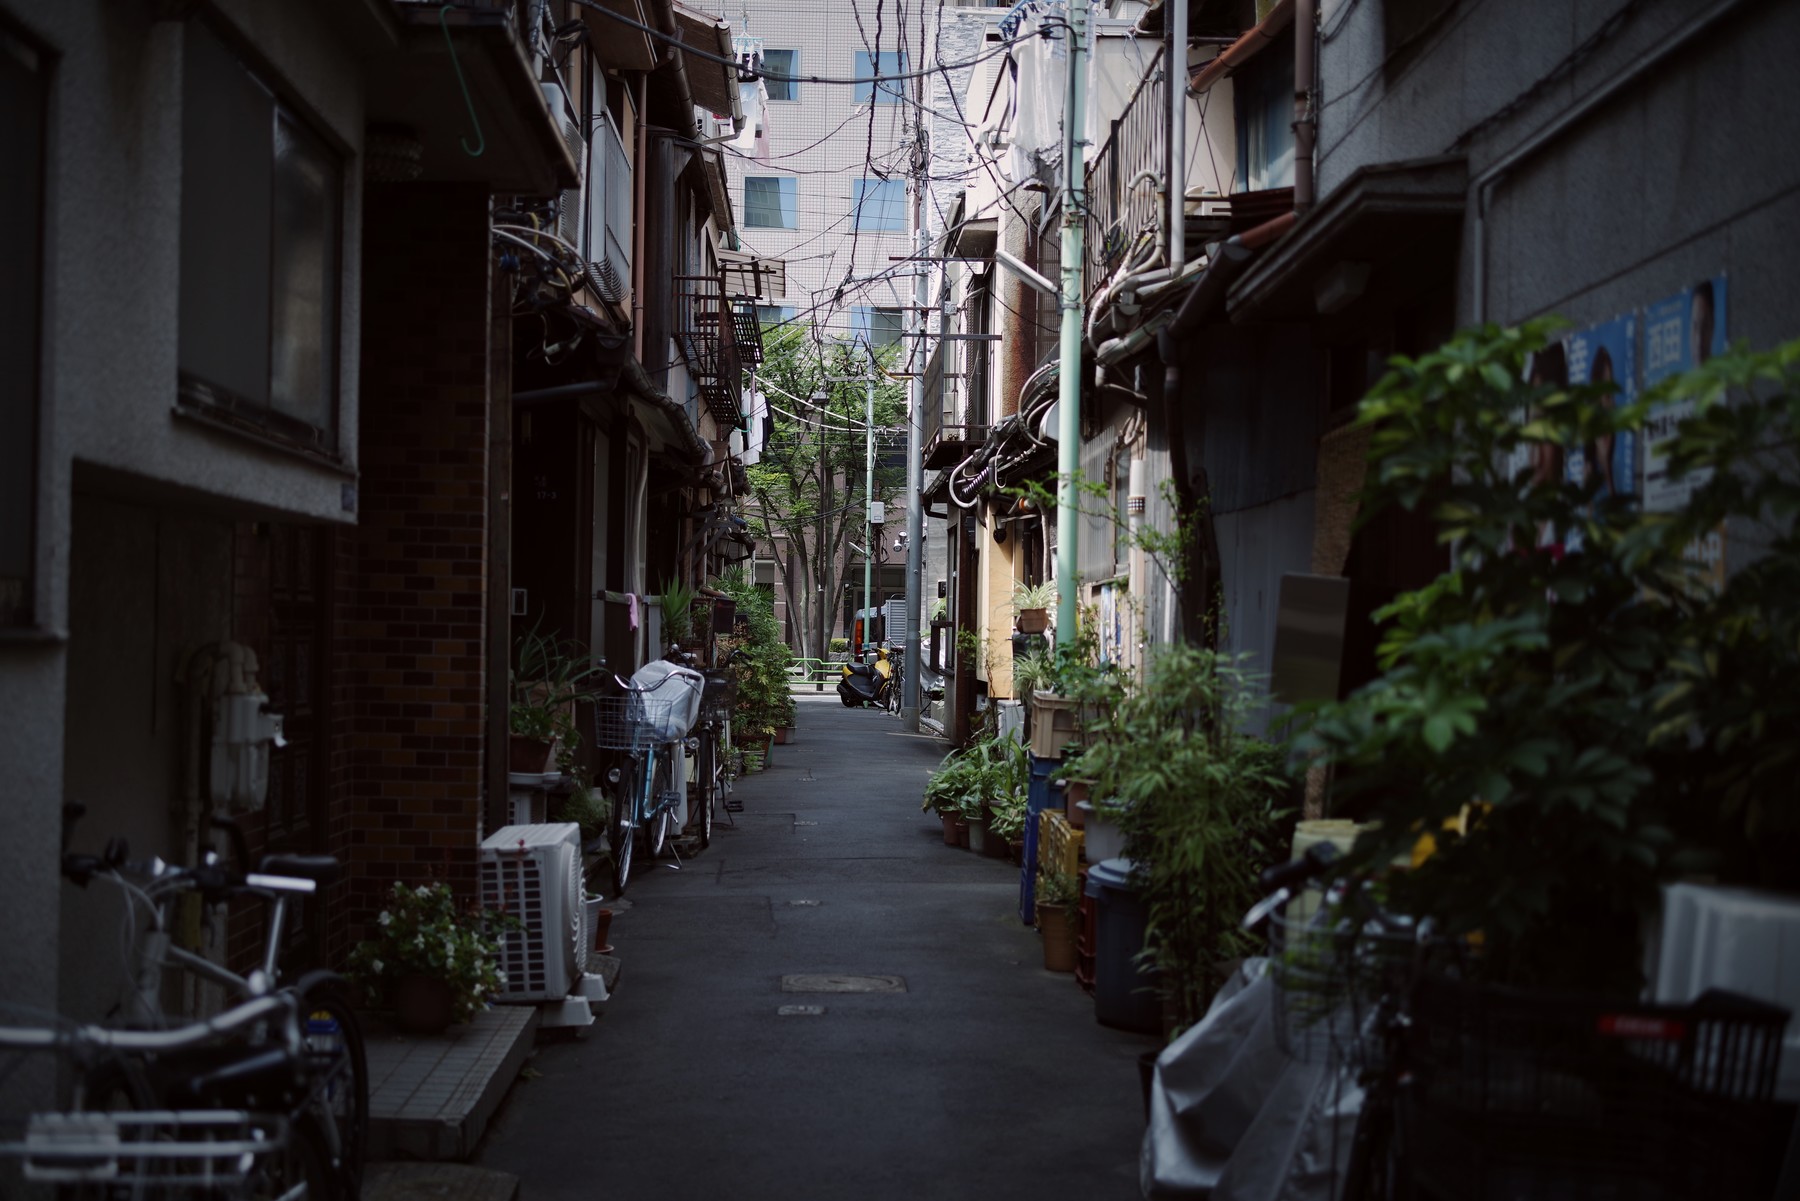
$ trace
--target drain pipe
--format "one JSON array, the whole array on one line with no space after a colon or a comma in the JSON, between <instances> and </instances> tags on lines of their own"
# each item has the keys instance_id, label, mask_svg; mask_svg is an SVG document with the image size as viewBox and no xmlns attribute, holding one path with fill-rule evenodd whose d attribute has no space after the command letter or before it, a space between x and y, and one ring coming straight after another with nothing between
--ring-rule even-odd
<instances>
[{"instance_id":1,"label":"drain pipe","mask_svg":"<svg viewBox=\"0 0 1800 1201\"><path fill-rule=\"evenodd\" d=\"M1723 0L1687 23L1651 53L1635 61L1630 67L1575 103L1547 125L1479 173L1471 183L1474 202L1472 323L1479 325L1487 323L1487 210L1493 192L1515 169L1547 147L1613 97L1647 73L1659 67L1730 14L1746 5L1749 0Z\"/></svg>"},{"instance_id":2,"label":"drain pipe","mask_svg":"<svg viewBox=\"0 0 1800 1201\"><path fill-rule=\"evenodd\" d=\"M1311 110L1316 81L1316 0L1296 0L1294 21L1295 87L1293 128L1295 141L1294 190L1293 202L1295 211L1301 214L1307 213L1315 202L1314 155L1316 136L1316 118Z\"/></svg>"},{"instance_id":3,"label":"drain pipe","mask_svg":"<svg viewBox=\"0 0 1800 1201\"><path fill-rule=\"evenodd\" d=\"M1168 104L1168 227L1166 265L1172 277L1180 274L1185 262L1186 137L1188 5L1184 0L1168 5L1169 44L1166 53L1165 73Z\"/></svg>"}]
</instances>

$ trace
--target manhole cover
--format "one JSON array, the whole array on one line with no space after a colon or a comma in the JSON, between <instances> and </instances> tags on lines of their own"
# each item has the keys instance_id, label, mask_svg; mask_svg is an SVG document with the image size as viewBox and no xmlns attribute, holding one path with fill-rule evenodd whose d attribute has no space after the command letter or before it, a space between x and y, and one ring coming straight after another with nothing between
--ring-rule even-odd
<instances>
[{"instance_id":1,"label":"manhole cover","mask_svg":"<svg viewBox=\"0 0 1800 1201\"><path fill-rule=\"evenodd\" d=\"M781 981L782 991L790 993L899 993L907 991L903 977L891 975L799 974L782 976Z\"/></svg>"},{"instance_id":2,"label":"manhole cover","mask_svg":"<svg viewBox=\"0 0 1800 1201\"><path fill-rule=\"evenodd\" d=\"M778 1008L778 1016L821 1016L826 1012L825 1007L813 1005L783 1005Z\"/></svg>"}]
</instances>

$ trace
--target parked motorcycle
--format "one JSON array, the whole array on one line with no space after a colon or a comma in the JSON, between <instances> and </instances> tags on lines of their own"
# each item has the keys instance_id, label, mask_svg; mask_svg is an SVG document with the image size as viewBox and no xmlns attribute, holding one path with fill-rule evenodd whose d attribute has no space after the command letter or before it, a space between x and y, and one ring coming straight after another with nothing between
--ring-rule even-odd
<instances>
[{"instance_id":1,"label":"parked motorcycle","mask_svg":"<svg viewBox=\"0 0 1800 1201\"><path fill-rule=\"evenodd\" d=\"M894 680L894 673L887 648L876 648L874 662L852 662L844 664L836 691L845 707L859 707L867 705L887 707Z\"/></svg>"}]
</instances>

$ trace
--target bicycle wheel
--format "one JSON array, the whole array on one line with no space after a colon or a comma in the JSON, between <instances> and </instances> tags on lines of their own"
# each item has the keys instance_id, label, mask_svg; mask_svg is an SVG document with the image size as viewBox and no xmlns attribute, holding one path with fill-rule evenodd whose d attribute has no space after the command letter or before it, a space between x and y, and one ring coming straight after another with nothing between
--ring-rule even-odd
<instances>
[{"instance_id":1,"label":"bicycle wheel","mask_svg":"<svg viewBox=\"0 0 1800 1201\"><path fill-rule=\"evenodd\" d=\"M613 809L609 822L609 845L612 863L612 879L615 896L623 896L629 881L635 842L635 792L622 789L613 799Z\"/></svg>"},{"instance_id":2,"label":"bicycle wheel","mask_svg":"<svg viewBox=\"0 0 1800 1201\"><path fill-rule=\"evenodd\" d=\"M699 783L698 811L691 822L697 830L701 847L710 848L717 792L719 756L716 731L708 729L702 733L697 760L697 772ZM690 806L695 790L690 787Z\"/></svg>"},{"instance_id":3,"label":"bicycle wheel","mask_svg":"<svg viewBox=\"0 0 1800 1201\"><path fill-rule=\"evenodd\" d=\"M303 1196L308 1201L353 1201L361 1195L360 1186L349 1187L332 1165L326 1137L313 1116L303 1113L290 1124L286 1146L278 1153L263 1157L255 1187L247 1195L255 1201L278 1201Z\"/></svg>"},{"instance_id":4,"label":"bicycle wheel","mask_svg":"<svg viewBox=\"0 0 1800 1201\"><path fill-rule=\"evenodd\" d=\"M673 793L670 755L666 748L660 748L655 752L651 792L652 816L646 825L647 851L652 861L660 857L666 847L669 833L673 823L675 797Z\"/></svg>"},{"instance_id":5,"label":"bicycle wheel","mask_svg":"<svg viewBox=\"0 0 1800 1201\"><path fill-rule=\"evenodd\" d=\"M363 1028L349 1000L346 983L334 974L320 973L304 978L297 987L305 1000L309 1059L316 1107L328 1150L336 1154L338 1169L348 1196L359 1196L364 1169L369 1121L369 1080Z\"/></svg>"}]
</instances>

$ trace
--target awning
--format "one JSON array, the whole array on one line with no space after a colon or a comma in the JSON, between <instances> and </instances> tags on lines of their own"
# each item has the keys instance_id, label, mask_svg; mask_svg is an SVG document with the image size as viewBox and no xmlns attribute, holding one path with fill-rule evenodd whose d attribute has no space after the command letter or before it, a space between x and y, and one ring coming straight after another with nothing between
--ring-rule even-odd
<instances>
[{"instance_id":1,"label":"awning","mask_svg":"<svg viewBox=\"0 0 1800 1201\"><path fill-rule=\"evenodd\" d=\"M419 7L395 5L400 31L398 48L368 59L365 114L370 122L398 137L415 136L420 179L431 181L485 182L493 191L543 195L579 185L578 167L563 129L550 111L507 8Z\"/></svg>"},{"instance_id":2,"label":"awning","mask_svg":"<svg viewBox=\"0 0 1800 1201\"><path fill-rule=\"evenodd\" d=\"M953 237L950 252L953 257L976 259L992 258L997 246L998 228L998 218L988 217L975 219L965 222Z\"/></svg>"},{"instance_id":3,"label":"awning","mask_svg":"<svg viewBox=\"0 0 1800 1201\"><path fill-rule=\"evenodd\" d=\"M717 115L728 115L741 124L743 116L735 66L728 66L695 56L682 56L693 103ZM674 4L673 9L678 31L684 44L735 64L730 26L722 18Z\"/></svg>"},{"instance_id":4,"label":"awning","mask_svg":"<svg viewBox=\"0 0 1800 1201\"><path fill-rule=\"evenodd\" d=\"M1232 320L1278 320L1315 319L1371 297L1407 295L1456 268L1467 189L1466 161L1456 156L1370 165L1357 171L1233 284L1226 303Z\"/></svg>"},{"instance_id":5,"label":"awning","mask_svg":"<svg viewBox=\"0 0 1800 1201\"><path fill-rule=\"evenodd\" d=\"M580 10L589 30L589 45L597 60L606 67L624 71L650 71L657 65L657 49L651 33L608 17L583 4ZM602 8L641 25L652 25L652 14L648 12L643 0L592 0Z\"/></svg>"}]
</instances>

